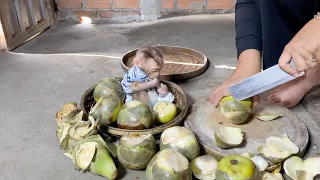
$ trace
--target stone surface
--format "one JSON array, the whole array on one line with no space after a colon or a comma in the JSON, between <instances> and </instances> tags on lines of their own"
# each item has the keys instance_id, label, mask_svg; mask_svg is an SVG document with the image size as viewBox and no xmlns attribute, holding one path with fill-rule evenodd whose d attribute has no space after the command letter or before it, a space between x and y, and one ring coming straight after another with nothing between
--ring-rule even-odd
<instances>
[{"instance_id":1,"label":"stone surface","mask_svg":"<svg viewBox=\"0 0 320 180\"><path fill-rule=\"evenodd\" d=\"M3 123L0 129L1 161L0 180L11 180L68 180L72 179L83 180L101 180L105 178L86 173L82 173L74 170L72 160L65 156L59 148L59 144L55 134L56 127L55 114L64 103L71 101L80 101L81 95L96 82L106 77L120 76L124 74L120 66L120 60L123 54L142 45L153 44L162 44L189 47L203 52L208 58L210 62L210 68L202 75L188 80L177 82L186 92L190 105L202 99L207 98L213 89L231 75L232 69L237 63L234 42L234 15L197 15L165 19L149 22L122 24L97 24L91 25L79 24L68 21L53 27L36 38L16 49L14 53L0 53L0 116ZM291 110L307 125L312 138L307 156L319 153L319 140L318 111L313 116L309 113L311 106L305 108L301 105ZM125 169L118 165L120 173L119 178L124 180L145 179L145 171L133 171Z\"/></svg>"},{"instance_id":2,"label":"stone surface","mask_svg":"<svg viewBox=\"0 0 320 180\"><path fill-rule=\"evenodd\" d=\"M141 20L146 21L159 19L161 15L160 16L161 6L161 2L157 0L140 0L140 7L139 5Z\"/></svg>"}]
</instances>

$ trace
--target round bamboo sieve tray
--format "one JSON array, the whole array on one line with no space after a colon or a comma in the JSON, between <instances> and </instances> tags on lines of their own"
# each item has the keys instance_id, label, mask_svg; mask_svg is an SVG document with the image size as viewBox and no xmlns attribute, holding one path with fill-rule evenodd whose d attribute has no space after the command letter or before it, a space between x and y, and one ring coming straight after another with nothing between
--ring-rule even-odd
<instances>
[{"instance_id":1,"label":"round bamboo sieve tray","mask_svg":"<svg viewBox=\"0 0 320 180\"><path fill-rule=\"evenodd\" d=\"M187 98L184 92L181 87L176 84L175 83L164 80L161 82L167 85L169 90L175 97L175 99L173 103L177 106L178 112L178 114L175 119L165 124L155 124L152 128L141 130L132 130L122 129L115 127L118 125L110 125L107 127L100 127L100 131L104 133L108 133L114 136L119 137L123 135L138 134L144 134L149 133L153 135L155 135L161 133L166 129L173 126L179 125L179 123L183 120L187 113L188 109L188 103ZM96 85L94 85L85 92L82 96L80 104L81 108L83 111L85 116L88 116L89 111L90 113L90 108L94 106L96 102L95 101L93 97L93 92ZM118 81L122 79L120 78L116 78Z\"/></svg>"},{"instance_id":2,"label":"round bamboo sieve tray","mask_svg":"<svg viewBox=\"0 0 320 180\"><path fill-rule=\"evenodd\" d=\"M170 80L177 80L186 79L190 78L195 77L205 72L208 66L208 61L205 55L198 51L188 48L180 47L176 46L172 46L156 45L163 53L164 57L164 65L160 73L161 75L161 79ZM121 64L122 68L126 73L133 65L133 59L138 49L135 49L125 54L122 59Z\"/></svg>"}]
</instances>

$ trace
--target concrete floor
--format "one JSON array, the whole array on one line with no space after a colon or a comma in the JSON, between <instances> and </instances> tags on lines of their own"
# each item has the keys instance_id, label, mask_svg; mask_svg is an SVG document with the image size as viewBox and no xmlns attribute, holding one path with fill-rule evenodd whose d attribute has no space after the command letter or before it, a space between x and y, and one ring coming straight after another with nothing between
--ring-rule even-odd
<instances>
[{"instance_id":1,"label":"concrete floor","mask_svg":"<svg viewBox=\"0 0 320 180\"><path fill-rule=\"evenodd\" d=\"M58 141L55 134L56 127L55 114L62 104L71 101L80 101L81 95L91 86L105 77L122 76L123 72L120 66L120 58L126 52L142 45L151 44L177 45L196 49L206 54L210 61L210 68L201 76L176 83L183 87L191 104L201 99L208 97L213 88L224 81L232 72L232 70L213 67L220 65L235 66L237 62L234 44L234 15L201 15L170 18L152 22L121 24L80 25L72 22L64 22L50 29L35 39L20 47L13 53L0 53L0 87L2 91L0 95L0 116L3 124L0 128L0 140L1 150L0 161L1 165L0 172L0 179L7 180L16 180L20 179L31 180L36 180L105 179L88 173L84 174L74 170L71 159L64 156L59 148ZM320 124L319 117L319 91L316 89L306 97L302 104L291 110L307 125L311 136L310 146L306 156L314 155L320 151L319 128ZM120 178L128 180L139 179L145 179L145 173L141 171L133 171L121 169Z\"/></svg>"}]
</instances>

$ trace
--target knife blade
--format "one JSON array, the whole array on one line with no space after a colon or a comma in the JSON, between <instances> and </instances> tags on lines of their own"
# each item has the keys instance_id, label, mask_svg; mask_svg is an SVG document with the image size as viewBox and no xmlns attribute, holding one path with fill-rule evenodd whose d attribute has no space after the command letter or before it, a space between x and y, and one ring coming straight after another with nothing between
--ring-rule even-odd
<instances>
[{"instance_id":1,"label":"knife blade","mask_svg":"<svg viewBox=\"0 0 320 180\"><path fill-rule=\"evenodd\" d=\"M229 90L234 99L238 101L245 100L243 99L249 98L261 93L278 86L292 80L296 79L297 77L291 75L282 70L277 64L263 71L243 80L229 87ZM290 63L291 67L295 68L293 60L292 59ZM299 72L298 77L302 76L306 73L304 72Z\"/></svg>"}]
</instances>

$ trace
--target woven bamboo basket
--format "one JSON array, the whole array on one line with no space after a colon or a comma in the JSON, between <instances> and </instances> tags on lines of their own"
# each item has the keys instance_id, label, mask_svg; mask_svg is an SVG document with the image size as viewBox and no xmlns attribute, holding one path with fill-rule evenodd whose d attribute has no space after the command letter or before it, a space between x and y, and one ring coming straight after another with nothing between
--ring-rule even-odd
<instances>
[{"instance_id":1,"label":"woven bamboo basket","mask_svg":"<svg viewBox=\"0 0 320 180\"><path fill-rule=\"evenodd\" d=\"M186 79L190 78L195 77L205 72L208 66L208 61L206 56L202 53L193 49L175 46L171 46L157 45L157 47L163 52L164 58L164 65L160 73L161 79L170 80L177 80ZM133 59L138 49L130 51L123 56L121 63L122 68L126 73L133 65Z\"/></svg>"},{"instance_id":2,"label":"woven bamboo basket","mask_svg":"<svg viewBox=\"0 0 320 180\"><path fill-rule=\"evenodd\" d=\"M103 133L107 133L111 135L111 136L120 137L123 135L138 134L144 134L149 133L155 135L162 133L164 130L170 127L174 126L179 125L186 115L188 110L188 103L187 98L182 88L176 84L172 82L164 80L161 82L167 85L169 90L175 97L175 99L173 103L177 106L178 112L178 114L175 119L165 124L159 125L161 124L156 124L151 128L143 130L132 130L122 129L115 127L118 125L111 125L107 127L100 127L99 131L100 130ZM93 92L96 85L94 85L85 92L82 96L80 104L81 108L83 111L85 116L88 116L89 111L90 113L90 108L94 106L96 102L95 101L93 96ZM115 78L120 82L121 78Z\"/></svg>"}]
</instances>

